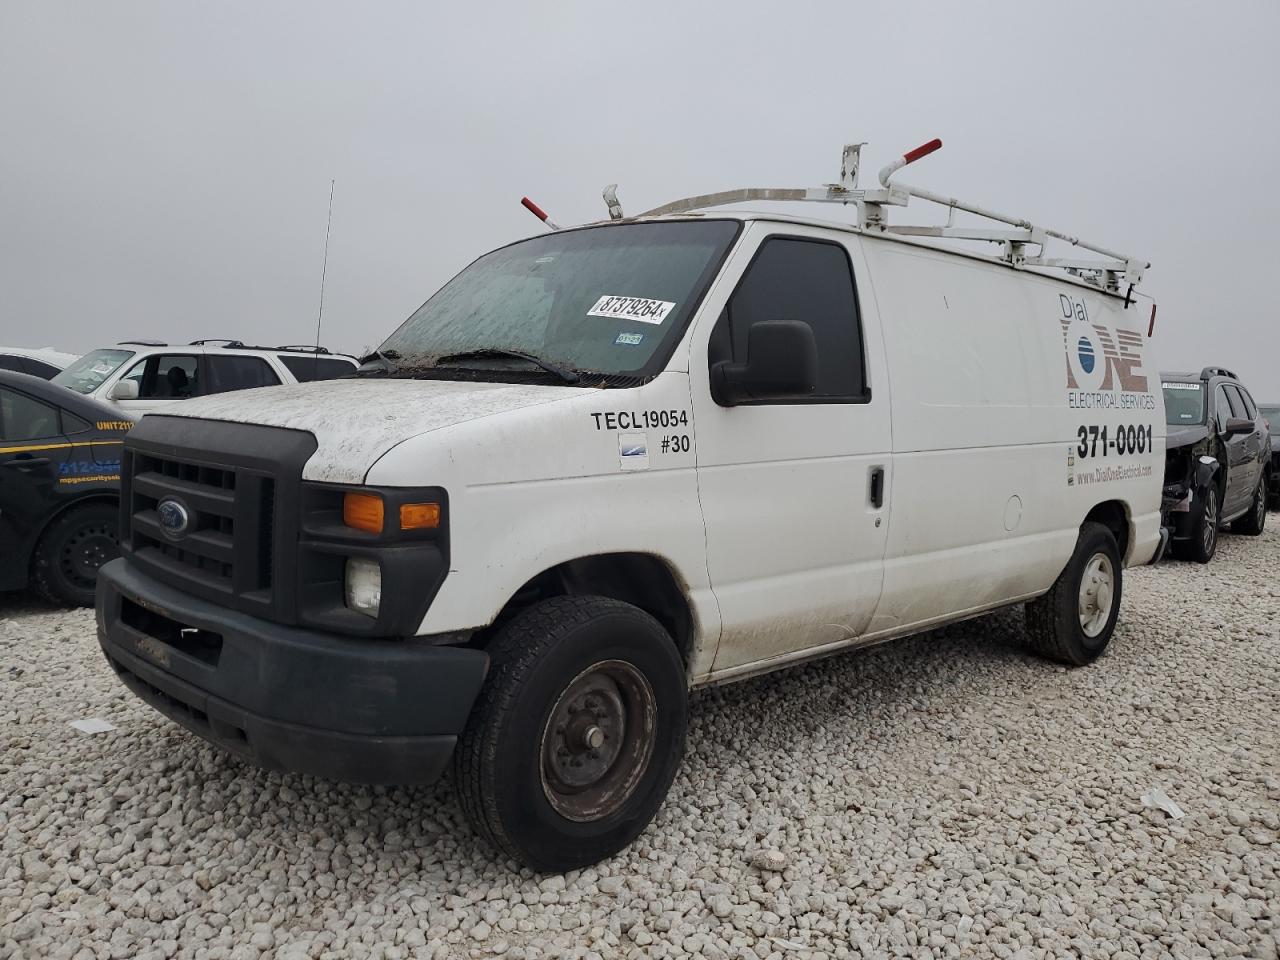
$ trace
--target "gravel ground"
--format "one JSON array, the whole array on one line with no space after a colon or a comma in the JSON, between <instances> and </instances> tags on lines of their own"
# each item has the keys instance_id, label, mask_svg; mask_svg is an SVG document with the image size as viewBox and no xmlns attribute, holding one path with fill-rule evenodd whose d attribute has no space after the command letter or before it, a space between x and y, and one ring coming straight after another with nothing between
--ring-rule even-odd
<instances>
[{"instance_id":1,"label":"gravel ground","mask_svg":"<svg viewBox=\"0 0 1280 960\"><path fill-rule=\"evenodd\" d=\"M0 603L0 957L553 957L674 956L788 958L912 956L1276 957L1280 930L1280 620L1279 522L1261 539L1225 537L1211 566L1172 563L1130 571L1120 627L1107 657L1089 669L1068 670L1030 658L1017 647L1022 614L1007 612L926 636L694 696L687 760L658 819L628 851L594 869L539 878L496 859L468 831L447 787L386 791L262 773L228 759L135 701L112 677L99 655L90 611L56 612L10 596ZM1140 800L1153 787L1161 787L1187 814L1178 820ZM67 725L84 716L109 719L118 730L85 736Z\"/></svg>"}]
</instances>

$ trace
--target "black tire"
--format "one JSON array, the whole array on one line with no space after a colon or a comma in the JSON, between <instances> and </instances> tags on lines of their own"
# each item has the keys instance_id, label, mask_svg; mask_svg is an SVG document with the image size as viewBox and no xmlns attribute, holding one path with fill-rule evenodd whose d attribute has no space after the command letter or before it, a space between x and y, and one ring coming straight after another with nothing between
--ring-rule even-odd
<instances>
[{"instance_id":1,"label":"black tire","mask_svg":"<svg viewBox=\"0 0 1280 960\"><path fill-rule=\"evenodd\" d=\"M1232 533L1254 536L1260 535L1264 531L1268 508L1268 489L1265 475L1260 481L1248 513L1234 521L1231 526Z\"/></svg>"},{"instance_id":2,"label":"black tire","mask_svg":"<svg viewBox=\"0 0 1280 960\"><path fill-rule=\"evenodd\" d=\"M77 606L93 606L98 571L101 565L118 555L118 507L110 503L96 502L70 509L53 521L40 538L33 556L31 579L35 590L43 597L55 603Z\"/></svg>"},{"instance_id":3,"label":"black tire","mask_svg":"<svg viewBox=\"0 0 1280 960\"><path fill-rule=\"evenodd\" d=\"M454 772L461 808L474 829L495 848L534 870L560 872L593 864L623 849L645 828L663 802L682 758L687 724L687 677L672 638L653 617L631 605L602 597L558 597L533 605L503 627L487 647L492 666L455 751ZM597 770L602 772L586 786L565 783L560 777L585 779ZM574 724L590 723L579 737Z\"/></svg>"},{"instance_id":4,"label":"black tire","mask_svg":"<svg viewBox=\"0 0 1280 960\"><path fill-rule=\"evenodd\" d=\"M1108 528L1096 522L1084 522L1072 557L1048 593L1026 604L1026 628L1028 645L1036 653L1048 659L1074 666L1083 666L1098 658L1105 650L1113 634L1121 604L1123 583L1121 560L1114 536ZM1106 617L1102 617L1100 604L1095 615L1098 626L1087 629L1082 622L1081 597L1086 573L1100 557L1108 570L1103 570L1109 577ZM1095 596L1099 589L1094 583Z\"/></svg>"},{"instance_id":5,"label":"black tire","mask_svg":"<svg viewBox=\"0 0 1280 960\"><path fill-rule=\"evenodd\" d=\"M1206 564L1212 559L1215 553L1220 531L1220 496L1216 485L1210 485L1195 505L1196 517L1187 539L1173 542L1174 554L1180 559Z\"/></svg>"}]
</instances>

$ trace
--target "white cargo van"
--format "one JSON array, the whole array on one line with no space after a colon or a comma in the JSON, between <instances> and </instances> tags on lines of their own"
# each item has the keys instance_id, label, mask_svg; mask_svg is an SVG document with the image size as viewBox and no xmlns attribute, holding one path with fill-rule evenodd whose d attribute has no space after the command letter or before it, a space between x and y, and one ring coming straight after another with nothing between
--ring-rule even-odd
<instances>
[{"instance_id":1,"label":"white cargo van","mask_svg":"<svg viewBox=\"0 0 1280 960\"><path fill-rule=\"evenodd\" d=\"M740 678L1025 602L1029 647L1060 662L1083 666L1104 652L1121 608L1123 567L1150 561L1161 546L1160 489L1166 427L1159 381L1147 355L1154 310L1131 293L1146 264L1074 240L1100 257L1054 260L1043 251L1053 232L948 198L948 206L1006 221L1007 228L889 226L885 208L932 194L898 184L858 191L853 147L840 184L809 190L747 190L690 199L644 216L614 220L517 242L480 257L388 337L361 377L210 397L146 418L127 436L122 474L122 557L100 571L99 638L110 664L135 694L198 734L261 766L362 782L419 783L437 778L451 760L463 809L478 831L503 852L537 869L562 870L602 859L634 839L659 807L682 757L689 687ZM735 200L808 199L857 205L855 225L704 209ZM994 257L936 248L977 236L997 244Z\"/></svg>"}]
</instances>

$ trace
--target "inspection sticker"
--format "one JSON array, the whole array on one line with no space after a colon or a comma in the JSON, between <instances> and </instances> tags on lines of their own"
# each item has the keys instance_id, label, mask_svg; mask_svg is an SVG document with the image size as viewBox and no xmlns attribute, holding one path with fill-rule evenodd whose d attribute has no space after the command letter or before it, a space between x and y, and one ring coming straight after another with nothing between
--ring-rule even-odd
<instances>
[{"instance_id":1,"label":"inspection sticker","mask_svg":"<svg viewBox=\"0 0 1280 960\"><path fill-rule=\"evenodd\" d=\"M618 333L615 344L637 345L642 342L644 335L639 333L629 332Z\"/></svg>"},{"instance_id":2,"label":"inspection sticker","mask_svg":"<svg viewBox=\"0 0 1280 960\"><path fill-rule=\"evenodd\" d=\"M672 302L614 295L607 295L601 297L588 312L588 315L614 319L632 320L656 325L662 323L676 304Z\"/></svg>"},{"instance_id":3,"label":"inspection sticker","mask_svg":"<svg viewBox=\"0 0 1280 960\"><path fill-rule=\"evenodd\" d=\"M620 462L620 468L625 471L632 470L644 470L649 468L649 462L646 433L619 433L618 438L618 446Z\"/></svg>"}]
</instances>

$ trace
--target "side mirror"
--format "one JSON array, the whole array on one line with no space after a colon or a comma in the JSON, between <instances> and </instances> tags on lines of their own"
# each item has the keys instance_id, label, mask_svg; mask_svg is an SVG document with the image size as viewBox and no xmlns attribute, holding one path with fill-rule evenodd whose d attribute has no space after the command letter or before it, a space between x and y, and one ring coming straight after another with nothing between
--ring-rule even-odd
<instances>
[{"instance_id":1,"label":"side mirror","mask_svg":"<svg viewBox=\"0 0 1280 960\"><path fill-rule=\"evenodd\" d=\"M110 398L116 400L134 400L138 399L139 393L139 386L135 380L121 380L114 384L109 393Z\"/></svg>"},{"instance_id":2,"label":"side mirror","mask_svg":"<svg viewBox=\"0 0 1280 960\"><path fill-rule=\"evenodd\" d=\"M1251 434L1254 430L1254 421L1243 418L1227 418L1224 432L1227 437L1231 437L1246 434Z\"/></svg>"},{"instance_id":3,"label":"side mirror","mask_svg":"<svg viewBox=\"0 0 1280 960\"><path fill-rule=\"evenodd\" d=\"M816 389L818 369L816 341L811 327L805 322L793 320L756 321L748 330L747 356L745 364L722 360L711 367L711 392L716 404L730 406L747 401L790 399L807 396Z\"/></svg>"}]
</instances>

